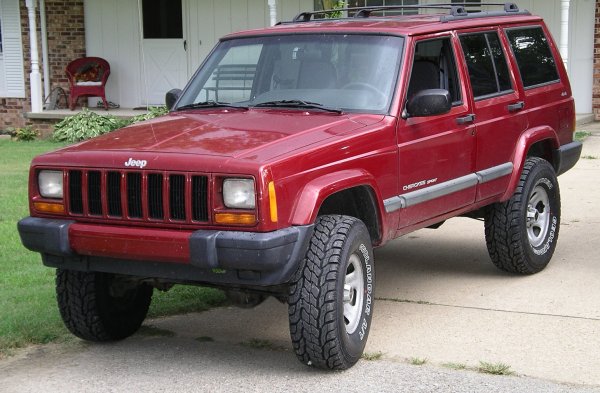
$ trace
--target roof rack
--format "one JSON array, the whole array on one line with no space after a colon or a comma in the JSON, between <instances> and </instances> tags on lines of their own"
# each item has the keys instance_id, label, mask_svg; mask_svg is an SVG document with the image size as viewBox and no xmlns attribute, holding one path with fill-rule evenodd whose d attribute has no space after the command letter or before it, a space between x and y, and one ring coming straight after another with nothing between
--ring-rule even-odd
<instances>
[{"instance_id":1,"label":"roof rack","mask_svg":"<svg viewBox=\"0 0 600 393\"><path fill-rule=\"evenodd\" d=\"M314 17L318 15L327 15L336 12L355 12L353 18L369 18L372 13L397 10L418 9L428 9L449 10L448 14L439 17L441 22L448 22L454 20L477 18L498 16L531 15L527 10L521 11L516 4L512 2L496 3L485 3L481 4L464 2L466 3L444 3L417 5L395 6L386 6L356 7L302 12L295 16L291 22L293 23L300 22L307 22L315 19ZM503 7L503 10L497 11L490 11L468 12L466 8L475 7L480 7L482 6L496 6Z\"/></svg>"}]
</instances>

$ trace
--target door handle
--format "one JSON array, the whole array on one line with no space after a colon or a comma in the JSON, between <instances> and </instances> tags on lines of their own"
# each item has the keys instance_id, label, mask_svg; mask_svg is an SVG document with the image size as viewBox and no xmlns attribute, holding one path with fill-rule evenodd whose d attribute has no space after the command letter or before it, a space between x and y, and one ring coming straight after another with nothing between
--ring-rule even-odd
<instances>
[{"instance_id":1,"label":"door handle","mask_svg":"<svg viewBox=\"0 0 600 393\"><path fill-rule=\"evenodd\" d=\"M468 114L468 115L461 117L456 118L456 122L461 125L463 124L472 123L474 122L475 118L475 114Z\"/></svg>"},{"instance_id":2,"label":"door handle","mask_svg":"<svg viewBox=\"0 0 600 393\"><path fill-rule=\"evenodd\" d=\"M184 51L187 51L187 40L184 40L183 43Z\"/></svg>"},{"instance_id":3,"label":"door handle","mask_svg":"<svg viewBox=\"0 0 600 393\"><path fill-rule=\"evenodd\" d=\"M524 105L524 101L518 101L518 102L511 104L508 105L508 110L509 112L513 112L524 108L525 104Z\"/></svg>"}]
</instances>

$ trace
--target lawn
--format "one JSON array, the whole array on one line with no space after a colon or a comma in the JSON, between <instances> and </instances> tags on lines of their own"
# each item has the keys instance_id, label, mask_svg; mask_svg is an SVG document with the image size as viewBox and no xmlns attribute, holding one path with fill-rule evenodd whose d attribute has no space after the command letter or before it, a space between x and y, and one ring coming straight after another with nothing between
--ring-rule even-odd
<instances>
[{"instance_id":1,"label":"lawn","mask_svg":"<svg viewBox=\"0 0 600 393\"><path fill-rule=\"evenodd\" d=\"M9 353L14 349L32 344L38 344L72 339L70 334L63 325L56 305L54 285L54 270L43 266L39 254L28 251L21 245L16 227L17 221L28 215L27 190L28 169L31 159L36 155L62 147L63 145L46 141L20 142L1 140L0 147L0 357ZM187 312L202 311L225 302L222 292L213 289L184 286L176 286L167 293L155 291L149 316L154 317Z\"/></svg>"}]
</instances>

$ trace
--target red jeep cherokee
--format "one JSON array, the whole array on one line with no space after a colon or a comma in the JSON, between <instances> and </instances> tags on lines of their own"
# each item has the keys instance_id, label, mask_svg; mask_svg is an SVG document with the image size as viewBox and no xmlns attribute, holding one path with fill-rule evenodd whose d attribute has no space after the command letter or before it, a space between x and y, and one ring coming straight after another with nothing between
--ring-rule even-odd
<instances>
[{"instance_id":1,"label":"red jeep cherokee","mask_svg":"<svg viewBox=\"0 0 600 393\"><path fill-rule=\"evenodd\" d=\"M34 158L30 174L30 216L18 224L24 246L41 254L44 265L57 269L56 285L60 313L71 333L91 341L119 340L133 334L144 321L154 288L166 290L174 284L209 285L223 288L237 303L254 306L270 294L288 303L291 338L299 360L321 368L346 369L361 357L371 325L375 284L373 248L419 228L439 226L446 219L460 215L485 219L486 242L492 262L502 270L522 274L537 273L548 264L556 246L560 223L560 198L557 177L578 162L582 144L573 141L575 117L570 85L561 58L543 20L508 3L492 10L469 13L460 5L346 9L349 16L338 19L314 19L325 12L302 13L292 21L268 28L224 36L182 92L174 89L167 94L168 115ZM427 11L413 16L396 15L403 9Z\"/></svg>"}]
</instances>

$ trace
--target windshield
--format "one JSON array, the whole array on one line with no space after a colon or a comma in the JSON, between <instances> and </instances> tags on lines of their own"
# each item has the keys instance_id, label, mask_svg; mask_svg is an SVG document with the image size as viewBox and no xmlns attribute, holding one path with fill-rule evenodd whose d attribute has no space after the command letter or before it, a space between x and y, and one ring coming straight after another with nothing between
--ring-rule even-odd
<instances>
[{"instance_id":1,"label":"windshield","mask_svg":"<svg viewBox=\"0 0 600 393\"><path fill-rule=\"evenodd\" d=\"M301 35L282 35L234 39L221 42L189 84L178 104L178 108L206 107L221 104L232 104L237 106L282 107L286 106L368 113L387 113L392 99L400 61L403 41L402 37L350 34L305 34Z\"/></svg>"}]
</instances>

